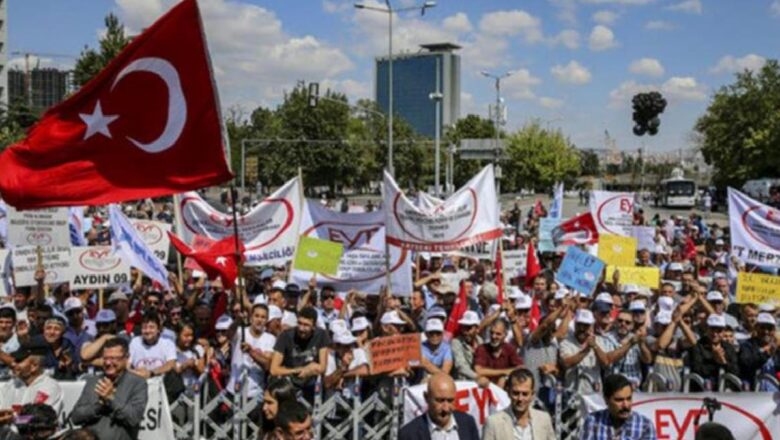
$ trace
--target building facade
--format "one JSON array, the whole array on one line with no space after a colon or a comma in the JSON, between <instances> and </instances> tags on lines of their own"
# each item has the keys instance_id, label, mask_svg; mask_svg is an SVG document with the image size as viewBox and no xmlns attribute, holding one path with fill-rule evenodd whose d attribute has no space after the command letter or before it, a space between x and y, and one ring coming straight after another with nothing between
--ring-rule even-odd
<instances>
[{"instance_id":1,"label":"building facade","mask_svg":"<svg viewBox=\"0 0 780 440\"><path fill-rule=\"evenodd\" d=\"M461 47L450 43L420 45L421 51L416 53L397 54L393 56L392 70L393 80L393 107L394 117L400 117L412 126L417 133L434 138L436 123L436 114L435 101L430 98L430 94L438 91L442 94L441 127L456 123L460 116L460 92L461 86L460 69L460 56L453 52ZM387 57L375 59L375 99L380 109L387 113L389 106L389 69Z\"/></svg>"},{"instance_id":2,"label":"building facade","mask_svg":"<svg viewBox=\"0 0 780 440\"><path fill-rule=\"evenodd\" d=\"M71 72L52 68L34 68L29 71L29 97L26 90L28 86L25 72L17 69L8 71L8 98L11 103L22 101L27 103L34 112L41 112L62 101L70 90Z\"/></svg>"}]
</instances>

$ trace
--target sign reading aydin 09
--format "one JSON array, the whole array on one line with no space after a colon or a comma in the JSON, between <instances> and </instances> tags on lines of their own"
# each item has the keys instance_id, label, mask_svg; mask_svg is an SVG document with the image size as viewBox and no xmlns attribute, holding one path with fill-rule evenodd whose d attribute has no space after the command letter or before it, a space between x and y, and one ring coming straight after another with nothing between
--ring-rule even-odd
<instances>
[{"instance_id":1,"label":"sign reading aydin 09","mask_svg":"<svg viewBox=\"0 0 780 440\"><path fill-rule=\"evenodd\" d=\"M94 246L90 247L71 247L71 290L105 288L130 281L130 266L122 260L120 256L113 253L110 246Z\"/></svg>"},{"instance_id":2,"label":"sign reading aydin 09","mask_svg":"<svg viewBox=\"0 0 780 440\"><path fill-rule=\"evenodd\" d=\"M258 266L283 264L293 258L302 208L300 181L296 178L289 181L272 195L262 201L247 214L238 216L238 231L246 249L245 256L247 265ZM184 194L180 203L182 228L180 228L182 236L188 243L192 243L194 235L200 235L216 241L234 234L233 216L218 211L211 206L194 191Z\"/></svg>"},{"instance_id":3,"label":"sign reading aydin 09","mask_svg":"<svg viewBox=\"0 0 780 440\"><path fill-rule=\"evenodd\" d=\"M761 203L730 187L728 191L729 207L729 219L731 234L731 251L734 256L748 263L764 266L780 267L780 210Z\"/></svg>"},{"instance_id":4,"label":"sign reading aydin 09","mask_svg":"<svg viewBox=\"0 0 780 440\"><path fill-rule=\"evenodd\" d=\"M489 165L441 204L424 209L407 198L390 174L385 171L384 180L384 205L388 211L387 216L387 239L388 243L410 250L437 252L455 250L468 245L499 238L502 233L500 226L494 178L493 167Z\"/></svg>"}]
</instances>

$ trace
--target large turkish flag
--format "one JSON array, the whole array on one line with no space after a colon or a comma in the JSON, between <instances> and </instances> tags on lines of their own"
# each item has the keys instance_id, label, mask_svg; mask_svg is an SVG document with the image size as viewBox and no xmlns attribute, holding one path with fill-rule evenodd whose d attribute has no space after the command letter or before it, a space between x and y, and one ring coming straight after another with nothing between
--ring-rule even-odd
<instances>
[{"instance_id":1,"label":"large turkish flag","mask_svg":"<svg viewBox=\"0 0 780 440\"><path fill-rule=\"evenodd\" d=\"M132 41L108 66L70 98L48 111L21 142L7 149L0 157L0 194L10 204L20 209L76 205L95 205L170 194L222 183L232 177L226 159L217 93L213 79L199 11L195 0L184 0Z\"/></svg>"}]
</instances>

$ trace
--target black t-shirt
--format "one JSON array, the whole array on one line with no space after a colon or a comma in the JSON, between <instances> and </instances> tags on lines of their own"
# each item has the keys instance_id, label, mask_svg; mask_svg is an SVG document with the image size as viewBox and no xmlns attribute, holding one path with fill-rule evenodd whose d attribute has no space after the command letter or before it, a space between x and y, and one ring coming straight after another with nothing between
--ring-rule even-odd
<instances>
[{"instance_id":1,"label":"black t-shirt","mask_svg":"<svg viewBox=\"0 0 780 440\"><path fill-rule=\"evenodd\" d=\"M302 367L312 362L319 362L319 351L323 348L330 346L330 339L326 331L316 327L311 337L307 340L302 340L297 337L295 327L284 331L278 336L273 350L283 355L282 367L291 368L295 368Z\"/></svg>"}]
</instances>

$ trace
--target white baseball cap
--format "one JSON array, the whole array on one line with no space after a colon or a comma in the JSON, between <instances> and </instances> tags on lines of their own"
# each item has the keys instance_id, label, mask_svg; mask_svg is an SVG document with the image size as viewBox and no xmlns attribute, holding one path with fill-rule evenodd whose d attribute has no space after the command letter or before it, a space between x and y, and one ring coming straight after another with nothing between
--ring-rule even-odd
<instances>
[{"instance_id":1,"label":"white baseball cap","mask_svg":"<svg viewBox=\"0 0 780 440\"><path fill-rule=\"evenodd\" d=\"M523 294L522 290L515 286L509 286L508 291L508 298L514 300L515 300L519 298L524 295Z\"/></svg>"},{"instance_id":2,"label":"white baseball cap","mask_svg":"<svg viewBox=\"0 0 780 440\"><path fill-rule=\"evenodd\" d=\"M607 303L614 306L614 302L612 298L612 295L607 292L601 292L596 296L595 301Z\"/></svg>"},{"instance_id":3,"label":"white baseball cap","mask_svg":"<svg viewBox=\"0 0 780 440\"><path fill-rule=\"evenodd\" d=\"M715 245L725 245L725 243L723 239L718 239L715 241Z\"/></svg>"},{"instance_id":4,"label":"white baseball cap","mask_svg":"<svg viewBox=\"0 0 780 440\"><path fill-rule=\"evenodd\" d=\"M352 329L351 327L352 332L355 332L362 331L370 327L370 323L369 322L365 317L361 316L354 318L352 322Z\"/></svg>"},{"instance_id":5,"label":"white baseball cap","mask_svg":"<svg viewBox=\"0 0 780 440\"><path fill-rule=\"evenodd\" d=\"M253 305L266 304L268 303L267 298L267 296L263 294L259 294L254 298L253 303Z\"/></svg>"},{"instance_id":6,"label":"white baseball cap","mask_svg":"<svg viewBox=\"0 0 780 440\"><path fill-rule=\"evenodd\" d=\"M683 271L683 266L681 263L677 262L673 262L669 264L668 270L671 271Z\"/></svg>"},{"instance_id":7,"label":"white baseball cap","mask_svg":"<svg viewBox=\"0 0 780 440\"><path fill-rule=\"evenodd\" d=\"M658 300L658 305L660 310L663 311L667 311L671 312L674 308L674 300L670 297L665 296L663 297L659 297Z\"/></svg>"},{"instance_id":8,"label":"white baseball cap","mask_svg":"<svg viewBox=\"0 0 780 440\"><path fill-rule=\"evenodd\" d=\"M707 325L710 327L721 328L725 328L726 326L726 321L724 316L716 314L711 314L707 319Z\"/></svg>"},{"instance_id":9,"label":"white baseball cap","mask_svg":"<svg viewBox=\"0 0 780 440\"><path fill-rule=\"evenodd\" d=\"M560 300L565 299L566 295L570 293L568 289L564 288L560 288L555 292L554 297L555 300Z\"/></svg>"},{"instance_id":10,"label":"white baseball cap","mask_svg":"<svg viewBox=\"0 0 780 440\"><path fill-rule=\"evenodd\" d=\"M443 332L444 330L444 326L442 321L438 319L430 319L426 321L425 330L426 333L433 332Z\"/></svg>"},{"instance_id":11,"label":"white baseball cap","mask_svg":"<svg viewBox=\"0 0 780 440\"><path fill-rule=\"evenodd\" d=\"M284 291L286 288L286 283L281 280L277 280L272 283L271 291L272 290L279 290Z\"/></svg>"},{"instance_id":12,"label":"white baseball cap","mask_svg":"<svg viewBox=\"0 0 780 440\"><path fill-rule=\"evenodd\" d=\"M330 330L334 335L340 333L344 332L349 333L350 329L346 321L342 319L333 319L328 325ZM318 319L318 323L324 321L324 319Z\"/></svg>"},{"instance_id":13,"label":"white baseball cap","mask_svg":"<svg viewBox=\"0 0 780 440\"><path fill-rule=\"evenodd\" d=\"M226 315L221 315L217 320L215 324L215 330L221 330L219 331L229 330L233 322L233 321L230 317Z\"/></svg>"},{"instance_id":14,"label":"white baseball cap","mask_svg":"<svg viewBox=\"0 0 780 440\"><path fill-rule=\"evenodd\" d=\"M66 315L69 311L83 308L81 301L78 297L70 297L64 301L64 312Z\"/></svg>"},{"instance_id":15,"label":"white baseball cap","mask_svg":"<svg viewBox=\"0 0 780 440\"><path fill-rule=\"evenodd\" d=\"M445 319L447 318L447 314L445 310L441 307L437 306L433 307L431 307L426 313L425 317L427 318L425 319L436 318Z\"/></svg>"},{"instance_id":16,"label":"white baseball cap","mask_svg":"<svg viewBox=\"0 0 780 440\"><path fill-rule=\"evenodd\" d=\"M274 305L269 305L268 308L268 320L269 322L275 319L282 319L283 315L282 311L278 306Z\"/></svg>"},{"instance_id":17,"label":"white baseball cap","mask_svg":"<svg viewBox=\"0 0 780 440\"><path fill-rule=\"evenodd\" d=\"M350 345L355 344L357 340L350 332L346 331L335 332L333 339L333 343L340 345Z\"/></svg>"},{"instance_id":18,"label":"white baseball cap","mask_svg":"<svg viewBox=\"0 0 780 440\"><path fill-rule=\"evenodd\" d=\"M283 314L281 323L286 326L289 327L297 327L297 323L298 323L296 314L293 313L288 311L284 311Z\"/></svg>"},{"instance_id":19,"label":"white baseball cap","mask_svg":"<svg viewBox=\"0 0 780 440\"><path fill-rule=\"evenodd\" d=\"M458 322L459 325L464 325L468 326L479 325L480 321L478 314L475 311L469 310L464 313L462 317Z\"/></svg>"},{"instance_id":20,"label":"white baseball cap","mask_svg":"<svg viewBox=\"0 0 780 440\"><path fill-rule=\"evenodd\" d=\"M644 312L646 311L646 307L643 301L632 301L629 306L629 311L634 312Z\"/></svg>"},{"instance_id":21,"label":"white baseball cap","mask_svg":"<svg viewBox=\"0 0 780 440\"><path fill-rule=\"evenodd\" d=\"M759 311L762 312L772 313L776 310L774 304L770 303L763 303L759 305Z\"/></svg>"},{"instance_id":22,"label":"white baseball cap","mask_svg":"<svg viewBox=\"0 0 780 440\"><path fill-rule=\"evenodd\" d=\"M706 296L706 300L711 302L712 301L724 301L724 298L721 292L717 291L709 291Z\"/></svg>"},{"instance_id":23,"label":"white baseball cap","mask_svg":"<svg viewBox=\"0 0 780 440\"><path fill-rule=\"evenodd\" d=\"M666 325L670 324L672 320L672 312L668 310L660 310L656 315L654 319L654 322L659 324Z\"/></svg>"},{"instance_id":24,"label":"white baseball cap","mask_svg":"<svg viewBox=\"0 0 780 440\"><path fill-rule=\"evenodd\" d=\"M591 311L586 309L578 309L575 315L575 323L580 324L586 324L591 325L595 323L594 317Z\"/></svg>"},{"instance_id":25,"label":"white baseball cap","mask_svg":"<svg viewBox=\"0 0 780 440\"><path fill-rule=\"evenodd\" d=\"M532 306L532 300L530 296L522 294L516 301L515 308L518 309L530 309Z\"/></svg>"},{"instance_id":26,"label":"white baseball cap","mask_svg":"<svg viewBox=\"0 0 780 440\"><path fill-rule=\"evenodd\" d=\"M399 316L397 311L389 311L384 313L380 321L384 325L388 325L392 324L397 325L404 325L405 323Z\"/></svg>"},{"instance_id":27,"label":"white baseball cap","mask_svg":"<svg viewBox=\"0 0 780 440\"><path fill-rule=\"evenodd\" d=\"M769 313L759 313L757 319L757 323L760 324L766 324L774 326L778 325L777 324L776 319Z\"/></svg>"},{"instance_id":28,"label":"white baseball cap","mask_svg":"<svg viewBox=\"0 0 780 440\"><path fill-rule=\"evenodd\" d=\"M623 286L623 293L638 293L640 289L638 285L634 284L627 284Z\"/></svg>"}]
</instances>

